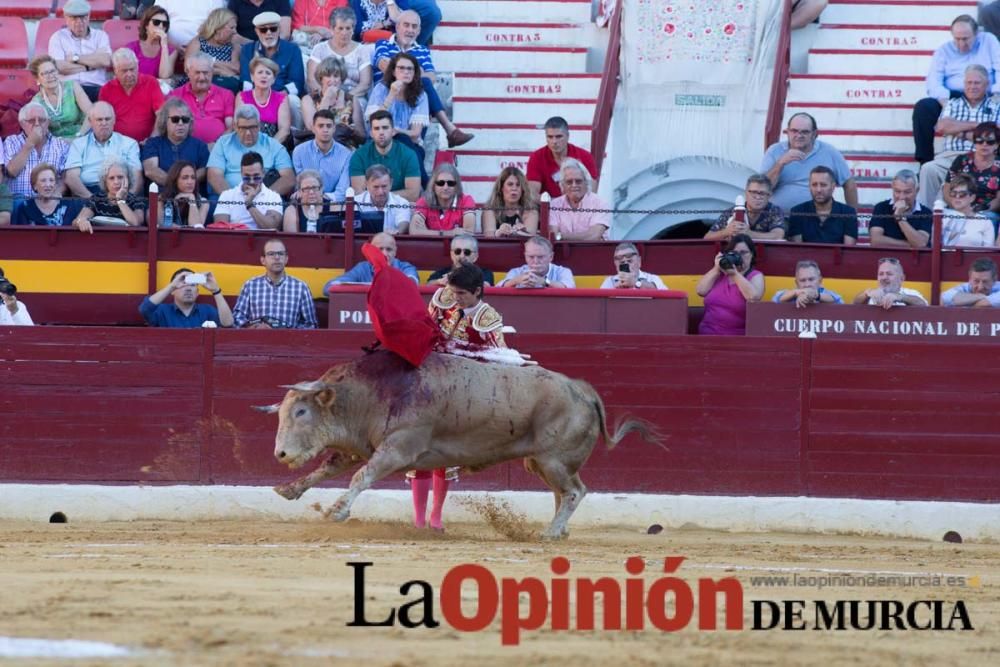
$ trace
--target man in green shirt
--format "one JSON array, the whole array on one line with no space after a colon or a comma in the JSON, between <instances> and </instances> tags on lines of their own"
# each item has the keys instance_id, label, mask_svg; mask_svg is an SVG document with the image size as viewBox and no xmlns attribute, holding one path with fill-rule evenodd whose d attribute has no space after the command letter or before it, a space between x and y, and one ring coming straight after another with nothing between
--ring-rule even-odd
<instances>
[{"instance_id":1,"label":"man in green shirt","mask_svg":"<svg viewBox=\"0 0 1000 667\"><path fill-rule=\"evenodd\" d=\"M419 166L416 154L412 149L393 140L394 133L392 116L387 111L379 109L369 117L371 139L355 151L351 158L349 168L352 187L357 195L366 190L365 171L374 164L380 164L387 167L392 177L392 193L414 203L420 196L421 183Z\"/></svg>"}]
</instances>

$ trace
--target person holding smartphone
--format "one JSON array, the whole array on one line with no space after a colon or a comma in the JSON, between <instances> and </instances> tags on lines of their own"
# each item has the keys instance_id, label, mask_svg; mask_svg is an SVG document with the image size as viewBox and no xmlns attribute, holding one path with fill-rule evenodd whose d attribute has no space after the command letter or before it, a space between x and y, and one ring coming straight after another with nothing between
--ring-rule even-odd
<instances>
[{"instance_id":1,"label":"person holding smartphone","mask_svg":"<svg viewBox=\"0 0 1000 667\"><path fill-rule=\"evenodd\" d=\"M139 311L149 326L175 328L196 328L204 326L206 322L213 322L215 326L232 327L234 322L232 312L222 293L221 289L212 273L196 273L188 268L179 268L172 276L169 284L152 295L145 297L139 307ZM204 287L214 298L215 306L197 303L200 287ZM172 294L174 302L167 304L165 299Z\"/></svg>"},{"instance_id":2,"label":"person holding smartphone","mask_svg":"<svg viewBox=\"0 0 1000 667\"><path fill-rule=\"evenodd\" d=\"M636 246L630 242L621 242L615 248L613 256L614 263L618 271L616 275L608 276L601 285L600 289L657 289L664 290L668 289L659 276L641 271L641 256Z\"/></svg>"}]
</instances>

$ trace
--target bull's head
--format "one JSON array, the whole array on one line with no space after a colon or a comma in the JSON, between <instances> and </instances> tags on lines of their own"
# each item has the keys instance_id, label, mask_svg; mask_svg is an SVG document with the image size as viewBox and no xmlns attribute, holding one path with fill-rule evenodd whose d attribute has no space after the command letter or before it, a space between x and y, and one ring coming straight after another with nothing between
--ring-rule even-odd
<instances>
[{"instance_id":1,"label":"bull's head","mask_svg":"<svg viewBox=\"0 0 1000 667\"><path fill-rule=\"evenodd\" d=\"M320 380L283 386L289 390L277 410L279 417L279 424L276 438L275 457L292 468L298 468L323 451L333 439L332 429L334 425L329 410L336 397L335 388Z\"/></svg>"}]
</instances>

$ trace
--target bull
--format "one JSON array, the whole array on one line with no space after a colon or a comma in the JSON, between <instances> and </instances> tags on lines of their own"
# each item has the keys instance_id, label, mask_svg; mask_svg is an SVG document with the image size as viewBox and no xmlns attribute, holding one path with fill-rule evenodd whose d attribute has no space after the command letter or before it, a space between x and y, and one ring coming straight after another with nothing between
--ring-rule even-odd
<instances>
[{"instance_id":1,"label":"bull","mask_svg":"<svg viewBox=\"0 0 1000 667\"><path fill-rule=\"evenodd\" d=\"M608 433L604 403L590 384L540 367L487 363L449 354L433 353L416 369L392 352L378 351L329 369L319 380L292 385L281 403L263 409L280 415L274 453L278 461L297 469L326 451L330 455L314 472L274 489L285 498L296 499L314 485L366 462L353 476L349 488L325 514L336 521L345 521L357 496L382 478L410 469L429 469L458 466L472 472L521 457L527 470L539 476L555 495L555 515L542 537L559 538L568 534L567 523L587 491L578 473L602 435L610 450L632 431L661 446L661 436L651 424L637 419L622 419L612 434Z\"/></svg>"}]
</instances>

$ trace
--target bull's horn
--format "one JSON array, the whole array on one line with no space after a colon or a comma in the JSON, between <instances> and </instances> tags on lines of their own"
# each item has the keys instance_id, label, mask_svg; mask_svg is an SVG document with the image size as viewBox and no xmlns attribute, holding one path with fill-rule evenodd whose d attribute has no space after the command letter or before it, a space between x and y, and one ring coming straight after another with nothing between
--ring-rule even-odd
<instances>
[{"instance_id":1,"label":"bull's horn","mask_svg":"<svg viewBox=\"0 0 1000 667\"><path fill-rule=\"evenodd\" d=\"M303 392L318 392L327 388L327 384L320 380L317 380L309 382L302 382L292 385L281 385L282 388Z\"/></svg>"},{"instance_id":2,"label":"bull's horn","mask_svg":"<svg viewBox=\"0 0 1000 667\"><path fill-rule=\"evenodd\" d=\"M261 406L251 406L254 410L265 413L270 414L274 414L278 413L280 408L280 404L276 403L271 405Z\"/></svg>"}]
</instances>

